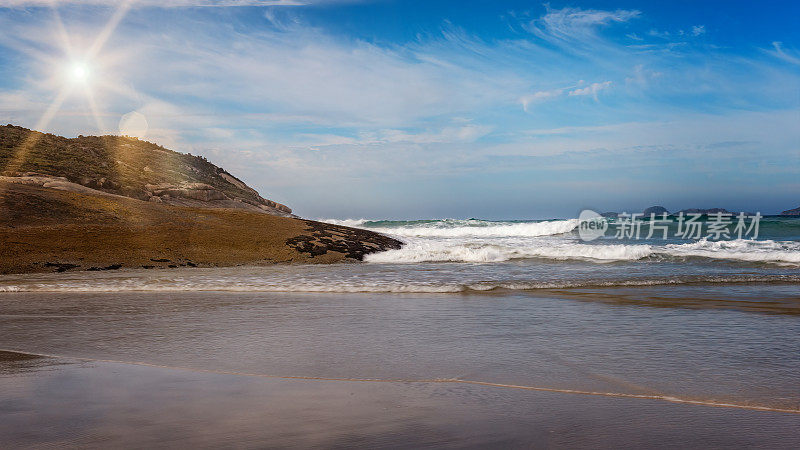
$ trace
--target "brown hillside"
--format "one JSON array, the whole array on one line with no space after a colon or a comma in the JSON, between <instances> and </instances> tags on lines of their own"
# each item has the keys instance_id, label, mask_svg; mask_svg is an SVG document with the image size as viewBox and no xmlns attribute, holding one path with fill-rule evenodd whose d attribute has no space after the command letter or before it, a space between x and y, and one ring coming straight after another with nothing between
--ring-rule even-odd
<instances>
[{"instance_id":1,"label":"brown hillside","mask_svg":"<svg viewBox=\"0 0 800 450\"><path fill-rule=\"evenodd\" d=\"M96 270L190 266L225 266L249 264L300 263L324 263L361 260L365 254L400 247L400 242L377 233L311 221L233 209L189 208L142 201L119 196L86 194L0 181L0 273L15 273L78 270Z\"/></svg>"},{"instance_id":2,"label":"brown hillside","mask_svg":"<svg viewBox=\"0 0 800 450\"><path fill-rule=\"evenodd\" d=\"M291 215L291 209L281 204L262 198L257 192L229 173L201 157L172 151L155 144L134 138L119 136L81 136L71 139L43 133L12 125L0 126L0 175L16 177L27 175L43 175L49 177L63 177L70 182L106 192L142 200L185 206L243 209L279 215Z\"/></svg>"}]
</instances>

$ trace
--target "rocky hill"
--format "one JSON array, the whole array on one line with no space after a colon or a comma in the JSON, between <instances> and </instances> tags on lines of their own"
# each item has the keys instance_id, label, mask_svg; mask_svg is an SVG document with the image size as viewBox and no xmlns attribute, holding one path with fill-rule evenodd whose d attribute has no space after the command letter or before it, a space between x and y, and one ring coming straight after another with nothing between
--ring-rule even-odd
<instances>
[{"instance_id":1,"label":"rocky hill","mask_svg":"<svg viewBox=\"0 0 800 450\"><path fill-rule=\"evenodd\" d=\"M289 217L292 211L289 207L264 198L236 177L202 157L179 153L150 142L123 136L81 136L71 139L43 133L12 125L0 126L0 173L5 181L79 192L90 192L81 188L153 202L192 207L241 209Z\"/></svg>"},{"instance_id":2,"label":"rocky hill","mask_svg":"<svg viewBox=\"0 0 800 450\"><path fill-rule=\"evenodd\" d=\"M374 232L295 218L287 207L265 199L231 174L199 157L177 153L153 144L129 138L112 136L67 138L35 132L19 127L0 127L0 240L0 274L77 270L149 269L183 267L204 267L285 263L325 263L362 260L365 254L401 247L402 242Z\"/></svg>"}]
</instances>

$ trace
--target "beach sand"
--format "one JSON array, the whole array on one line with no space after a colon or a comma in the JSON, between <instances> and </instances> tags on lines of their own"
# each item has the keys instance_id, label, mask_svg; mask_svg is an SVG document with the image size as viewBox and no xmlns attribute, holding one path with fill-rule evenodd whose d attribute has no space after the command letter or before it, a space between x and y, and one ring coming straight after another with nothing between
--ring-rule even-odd
<instances>
[{"instance_id":1,"label":"beach sand","mask_svg":"<svg viewBox=\"0 0 800 450\"><path fill-rule=\"evenodd\" d=\"M3 293L0 306L0 440L5 448L55 445L73 447L171 447L303 448L314 447L448 448L613 447L642 448L799 447L800 413L796 383L798 332L795 317L734 310L706 310L616 305L528 295L330 294L205 292L37 293Z\"/></svg>"},{"instance_id":2,"label":"beach sand","mask_svg":"<svg viewBox=\"0 0 800 450\"><path fill-rule=\"evenodd\" d=\"M0 386L3 393L0 432L5 449L35 446L164 448L176 445L203 448L235 447L240 448L422 448L521 448L540 447L575 448L605 447L648 448L755 446L796 449L800 439L792 429L798 422L797 415L670 404L652 400L638 400L517 390L483 386L428 383L288 380L111 363L29 357L21 354L18 361L7 357L0 360Z\"/></svg>"}]
</instances>

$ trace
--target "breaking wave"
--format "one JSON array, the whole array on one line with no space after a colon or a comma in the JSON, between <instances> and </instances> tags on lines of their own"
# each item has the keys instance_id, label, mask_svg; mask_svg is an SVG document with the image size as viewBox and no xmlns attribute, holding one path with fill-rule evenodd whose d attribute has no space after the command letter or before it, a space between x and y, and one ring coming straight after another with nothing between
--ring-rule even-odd
<instances>
[{"instance_id":1,"label":"breaking wave","mask_svg":"<svg viewBox=\"0 0 800 450\"><path fill-rule=\"evenodd\" d=\"M361 227L368 222L371 222L367 219L318 219L318 221L335 225L339 225L351 227Z\"/></svg>"},{"instance_id":2,"label":"breaking wave","mask_svg":"<svg viewBox=\"0 0 800 450\"><path fill-rule=\"evenodd\" d=\"M582 260L599 262L640 260L647 257L677 258L694 257L787 265L800 265L800 243L788 241L760 241L742 240L713 242L704 240L692 243L680 244L670 244L658 246L645 244L590 244L549 240L527 241L518 240L491 242L482 241L464 242L449 240L411 240L401 249L372 254L365 257L366 261L376 263L464 262L477 263L500 262L514 259L537 258L560 260Z\"/></svg>"},{"instance_id":3,"label":"breaking wave","mask_svg":"<svg viewBox=\"0 0 800 450\"><path fill-rule=\"evenodd\" d=\"M759 241L738 239L730 241L715 241L701 240L697 242L677 245L673 244L665 246L664 253L674 256L687 256L717 259L726 259L753 262L772 262L777 263L800 264L800 243L793 241L777 241L767 240Z\"/></svg>"},{"instance_id":4,"label":"breaking wave","mask_svg":"<svg viewBox=\"0 0 800 450\"><path fill-rule=\"evenodd\" d=\"M578 225L578 219L542 221L497 222L474 219L461 220L457 219L405 221L386 221L362 219L320 219L320 221L331 224L362 228L402 237L439 237L443 238L474 237L491 238L514 237L533 237L562 234L572 232Z\"/></svg>"},{"instance_id":5,"label":"breaking wave","mask_svg":"<svg viewBox=\"0 0 800 450\"><path fill-rule=\"evenodd\" d=\"M581 260L608 261L638 260L654 253L650 245L625 245L621 244L605 245L591 245L574 243L527 242L505 243L469 243L434 241L410 241L403 248L367 255L364 261L376 263L458 262L482 263L487 262L501 262L514 259L539 258L562 260L576 259Z\"/></svg>"},{"instance_id":6,"label":"breaking wave","mask_svg":"<svg viewBox=\"0 0 800 450\"><path fill-rule=\"evenodd\" d=\"M386 233L398 236L411 237L418 237L467 238L471 237L492 238L515 237L536 237L569 233L577 227L578 219L565 220L534 222L508 223L496 223L480 221L473 221L465 226L416 226L412 225L386 229Z\"/></svg>"}]
</instances>

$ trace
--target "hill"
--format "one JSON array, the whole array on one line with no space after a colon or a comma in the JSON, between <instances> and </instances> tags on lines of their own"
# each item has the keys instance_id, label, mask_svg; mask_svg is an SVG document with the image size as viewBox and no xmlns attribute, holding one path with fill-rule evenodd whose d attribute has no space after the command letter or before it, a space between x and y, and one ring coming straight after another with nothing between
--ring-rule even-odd
<instances>
[{"instance_id":1,"label":"hill","mask_svg":"<svg viewBox=\"0 0 800 450\"><path fill-rule=\"evenodd\" d=\"M289 209L278 204L274 206L232 175L201 158L169 151L154 144L110 136L69 139L33 132L26 139L24 127L0 127L0 167L5 175L0 177L0 274L76 270L113 270L123 268L201 267L287 263L326 263L363 260L364 254L401 247L399 241L374 232L290 217ZM182 187L152 189L152 183Z\"/></svg>"},{"instance_id":2,"label":"hill","mask_svg":"<svg viewBox=\"0 0 800 450\"><path fill-rule=\"evenodd\" d=\"M286 216L291 215L291 209L284 205L264 198L236 177L202 157L172 151L156 144L125 136L81 136L71 139L43 133L12 125L0 126L0 174L15 178L7 181L43 185L75 191L75 186L60 184L64 181L99 191L157 203L208 208L235 208Z\"/></svg>"}]
</instances>

